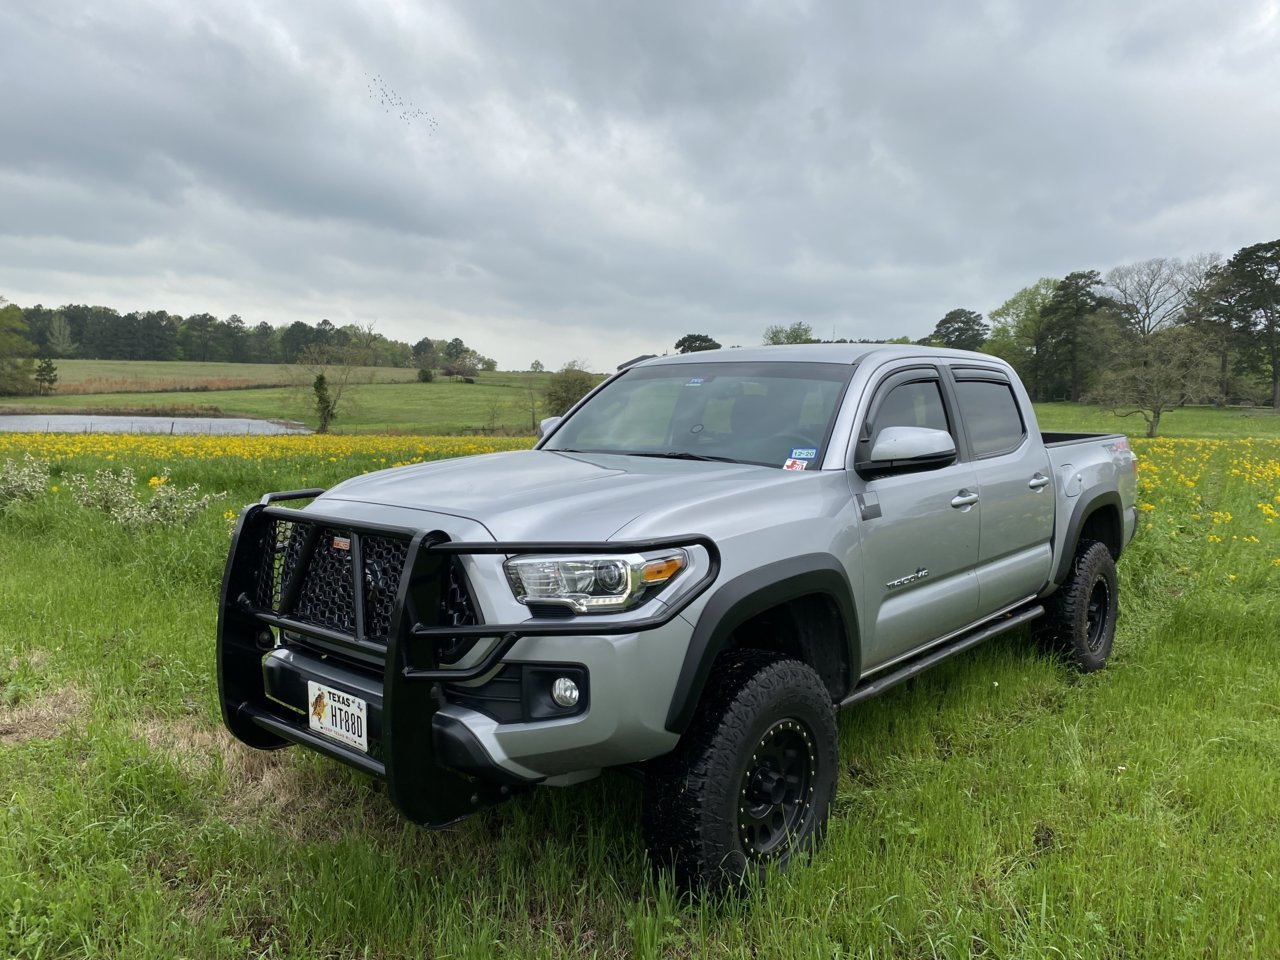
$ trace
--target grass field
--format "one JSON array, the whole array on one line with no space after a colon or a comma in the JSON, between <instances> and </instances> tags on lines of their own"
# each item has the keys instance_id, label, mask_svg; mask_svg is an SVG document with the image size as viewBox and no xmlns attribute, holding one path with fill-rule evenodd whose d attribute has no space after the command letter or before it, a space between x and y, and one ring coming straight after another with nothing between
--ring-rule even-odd
<instances>
[{"instance_id":1,"label":"grass field","mask_svg":"<svg viewBox=\"0 0 1280 960\"><path fill-rule=\"evenodd\" d=\"M347 389L332 429L336 432L376 432L397 431L421 434L466 433L488 430L531 432L531 397L541 410L541 392L549 375L517 372L481 373L473 384L441 378L429 383L361 383ZM284 386L255 389L213 390L198 393L140 392L84 394L21 398L2 405L7 411L51 413L88 411L98 414L116 411L170 411L174 414L247 416L264 419L291 419L315 426L316 420L310 390Z\"/></svg>"},{"instance_id":2,"label":"grass field","mask_svg":"<svg viewBox=\"0 0 1280 960\"><path fill-rule=\"evenodd\" d=\"M56 361L58 377L57 393L63 395L221 390L270 385L290 385L297 379L297 365L174 361L144 361L61 359ZM363 382L406 382L416 380L417 369L388 367L361 367L357 375Z\"/></svg>"},{"instance_id":3,"label":"grass field","mask_svg":"<svg viewBox=\"0 0 1280 960\"><path fill-rule=\"evenodd\" d=\"M0 957L936 957L1280 957L1280 657L1280 440L1139 440L1142 530L1121 563L1122 615L1112 667L1084 678L1035 653L1025 635L1005 636L841 717L842 772L827 845L815 859L732 903L683 903L647 872L638 833L639 785L614 774L567 791L541 790L441 833L402 824L376 783L298 749L267 755L240 748L220 731L212 668L215 603L229 532L224 514L268 489L320 485L396 462L527 444L519 439L372 437L222 438L0 436L0 462L29 452L53 464L35 499L9 506L0 519ZM183 529L126 529L72 500L70 474L131 465L145 494L168 468L169 484L226 493Z\"/></svg>"}]
</instances>

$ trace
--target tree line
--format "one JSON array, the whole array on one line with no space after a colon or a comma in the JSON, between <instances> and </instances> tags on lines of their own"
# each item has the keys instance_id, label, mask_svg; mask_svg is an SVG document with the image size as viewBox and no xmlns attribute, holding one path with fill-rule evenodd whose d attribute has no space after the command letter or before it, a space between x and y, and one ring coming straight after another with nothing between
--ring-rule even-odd
<instances>
[{"instance_id":1,"label":"tree line","mask_svg":"<svg viewBox=\"0 0 1280 960\"><path fill-rule=\"evenodd\" d=\"M205 313L183 316L160 310L121 313L109 307L72 304L53 309L39 305L23 308L0 299L0 394L25 394L48 391L56 381L51 360L65 358L290 364L323 362L354 366L418 367L421 379L430 380L437 369L450 376L466 377L496 369L496 362L468 346L461 338L443 339L422 338L413 344L385 337L368 324L335 325L326 318L313 325L300 320L279 328L263 321L251 326L235 313L224 319Z\"/></svg>"},{"instance_id":2,"label":"tree line","mask_svg":"<svg viewBox=\"0 0 1280 960\"><path fill-rule=\"evenodd\" d=\"M1280 411L1280 240L1246 246L1224 261L1217 253L1186 258L1156 258L1115 267L1104 274L1094 269L1074 271L1060 279L1043 278L1017 292L985 317L975 310L960 307L946 312L928 336L915 341L905 336L889 340L819 341L804 321L767 327L763 343L869 342L914 343L985 352L1005 359L1016 369L1034 401L1088 401L1102 404L1122 416L1139 415L1146 421L1148 436L1157 436L1161 414L1182 403L1267 404ZM687 334L674 344L678 353L720 348L720 344L706 334Z\"/></svg>"}]
</instances>

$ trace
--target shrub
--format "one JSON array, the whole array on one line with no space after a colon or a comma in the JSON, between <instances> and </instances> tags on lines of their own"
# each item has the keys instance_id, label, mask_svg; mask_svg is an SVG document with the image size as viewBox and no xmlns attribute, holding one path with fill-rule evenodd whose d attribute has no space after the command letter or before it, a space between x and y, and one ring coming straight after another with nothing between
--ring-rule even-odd
<instances>
[{"instance_id":1,"label":"shrub","mask_svg":"<svg viewBox=\"0 0 1280 960\"><path fill-rule=\"evenodd\" d=\"M80 474L72 475L68 480L74 498L79 505L102 512L120 525L128 527L159 526L174 526L188 523L201 513L218 494L201 494L198 483L184 488L170 484L167 472L151 477L148 483L150 495L139 489L137 478L131 469L126 467L118 471L104 470L96 472L92 480Z\"/></svg>"},{"instance_id":2,"label":"shrub","mask_svg":"<svg viewBox=\"0 0 1280 960\"><path fill-rule=\"evenodd\" d=\"M50 471L48 463L34 458L29 454L24 454L22 463L6 459L0 467L0 509L17 502L37 499L49 490Z\"/></svg>"}]
</instances>

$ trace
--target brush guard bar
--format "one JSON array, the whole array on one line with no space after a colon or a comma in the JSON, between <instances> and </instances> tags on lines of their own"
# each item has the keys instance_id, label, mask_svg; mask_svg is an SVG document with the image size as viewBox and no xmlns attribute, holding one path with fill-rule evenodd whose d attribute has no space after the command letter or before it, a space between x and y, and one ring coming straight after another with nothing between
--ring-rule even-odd
<instances>
[{"instance_id":1,"label":"brush guard bar","mask_svg":"<svg viewBox=\"0 0 1280 960\"><path fill-rule=\"evenodd\" d=\"M478 772L472 763L466 773L442 763L440 736L452 737L454 749L444 753L484 757L484 751L453 718L435 717L440 703L435 684L473 681L494 670L517 642L525 637L622 635L664 626L711 586L720 571L720 554L713 540L702 535L610 542L457 542L441 531L380 524L276 505L281 501L315 498L323 489L269 493L241 513L234 532L222 586L217 633L217 671L223 722L238 739L255 748L270 750L298 743L385 780L392 802L410 820L428 826L443 826L504 798L521 782L501 768ZM507 624L440 625L423 613L438 611L455 556L643 552L674 547L702 547L708 558L707 569L670 604L651 616L621 620L594 616L537 619ZM309 661L318 681L351 687L350 678L359 676L364 687L351 691L370 700L378 715L371 724L368 755L311 731L304 716L268 696L267 663L276 652L290 647L289 634L323 654ZM348 543L351 583L337 585L350 591L353 629L349 632L300 618L296 608L323 531L340 531ZM406 547L384 642L371 629L372 612L367 601L362 540L401 541ZM276 521L291 523L295 534L301 530L292 566L284 565L277 605L261 586L278 572L266 568L283 549L276 539ZM459 643L493 641L482 657L467 666L451 665Z\"/></svg>"}]
</instances>

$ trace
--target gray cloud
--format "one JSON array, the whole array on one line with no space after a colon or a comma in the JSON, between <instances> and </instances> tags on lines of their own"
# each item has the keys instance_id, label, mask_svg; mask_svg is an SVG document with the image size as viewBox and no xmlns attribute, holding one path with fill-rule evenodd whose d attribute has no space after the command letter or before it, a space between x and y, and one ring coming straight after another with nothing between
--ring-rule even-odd
<instances>
[{"instance_id":1,"label":"gray cloud","mask_svg":"<svg viewBox=\"0 0 1280 960\"><path fill-rule=\"evenodd\" d=\"M247 0L200 6L162 0L101 5L18 0L0 13L0 293L20 303L104 302L114 306L237 312L250 321L374 320L391 337L461 336L508 367L586 357L601 369L640 352L661 352L687 331L707 332L727 343L757 343L766 324L802 319L835 336L923 335L951 306L989 310L1036 277L1162 255L1184 255L1273 239L1279 219L1280 8L1274 0L1229 5L1195 2L940 5L929 13L897 4L410 3L312 4L284 9ZM404 119L378 101L386 87L437 121Z\"/></svg>"}]
</instances>

